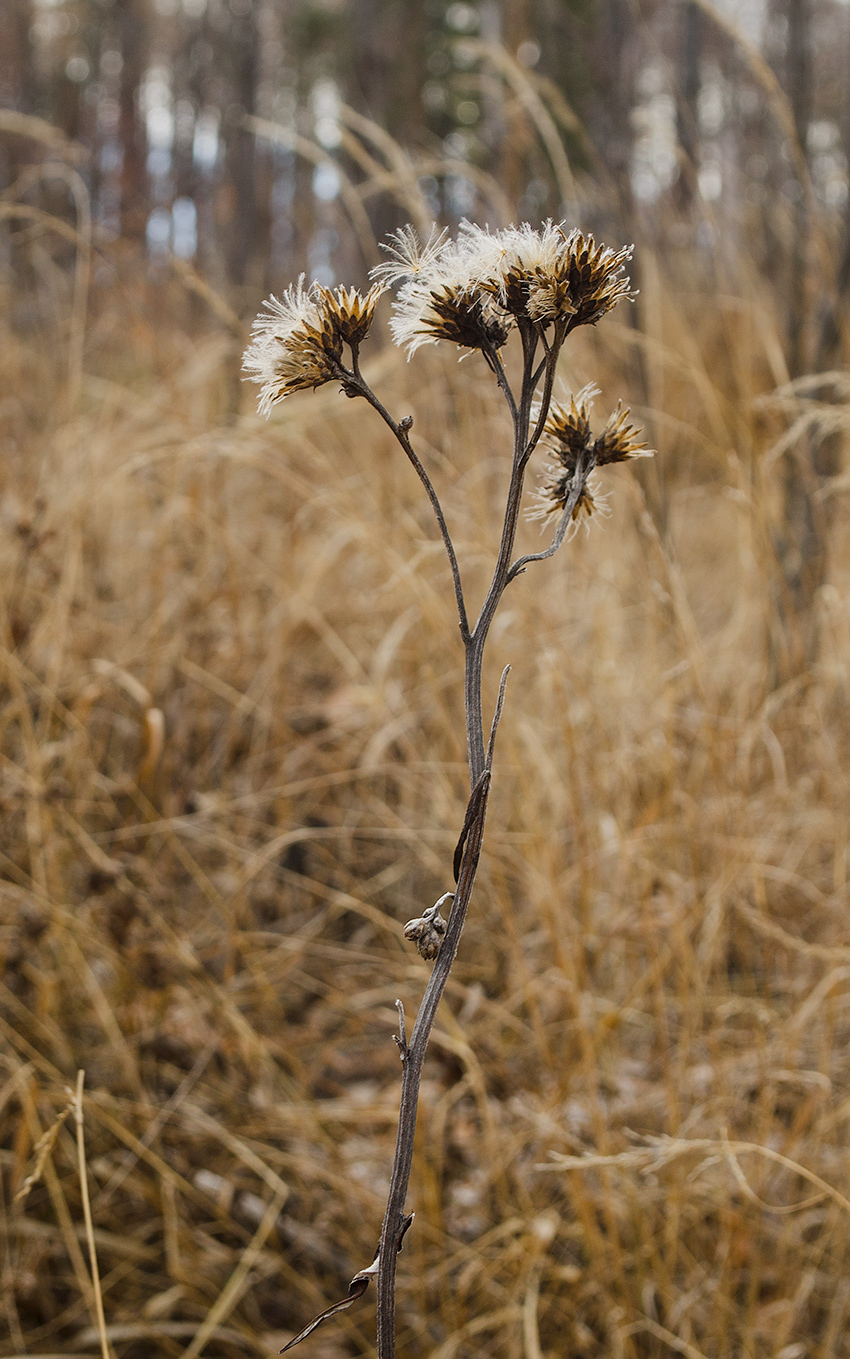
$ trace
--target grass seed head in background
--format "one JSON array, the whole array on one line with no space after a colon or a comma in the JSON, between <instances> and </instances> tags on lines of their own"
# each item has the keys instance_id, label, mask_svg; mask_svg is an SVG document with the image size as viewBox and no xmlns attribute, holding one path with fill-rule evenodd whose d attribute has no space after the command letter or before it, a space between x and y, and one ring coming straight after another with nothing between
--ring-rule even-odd
<instances>
[{"instance_id":1,"label":"grass seed head in background","mask_svg":"<svg viewBox=\"0 0 850 1359\"><path fill-rule=\"evenodd\" d=\"M581 508L589 514L595 502L588 481L596 465L625 461L649 452L620 406L597 439L591 438L588 411L593 389L587 388L566 407L551 403L555 374L563 342L576 326L594 324L621 300L632 297L623 269L631 249L613 251L549 221L538 232L526 224L492 233L465 221L456 240L435 232L423 246L410 226L396 233L389 245L390 260L375 271L376 283L366 297L343 288L332 291L315 283L305 291L302 280L279 301L272 299L254 327L254 340L245 357L245 372L261 385L260 409L265 412L290 393L338 379L346 396L365 398L389 428L423 484L436 517L451 570L465 659L464 691L470 794L452 865L457 887L404 927L404 936L433 967L409 1044L400 1000L398 1043L403 1069L396 1150L375 1269L359 1270L350 1283L348 1297L321 1312L285 1347L289 1350L363 1294L373 1271L378 1279L378 1359L395 1359L396 1258L413 1217L404 1210L412 1162L422 1068L431 1029L460 943L480 858L492 769L493 752L509 667L504 670L486 749L482 696L482 669L487 636L505 590L529 565L554 554ZM504 504L502 533L491 582L474 625L470 620L460 568L439 496L411 441L412 416L395 420L365 380L359 366L359 348L368 331L378 294L388 285L398 286L392 326L394 340L412 355L423 343L441 340L482 353L506 401L513 427L511 471ZM550 505L561 517L549 549L512 560L527 467L541 438L555 458L558 468L547 484ZM515 329L522 343L522 386L515 392L499 355ZM451 902L448 921L440 908Z\"/></svg>"}]
</instances>

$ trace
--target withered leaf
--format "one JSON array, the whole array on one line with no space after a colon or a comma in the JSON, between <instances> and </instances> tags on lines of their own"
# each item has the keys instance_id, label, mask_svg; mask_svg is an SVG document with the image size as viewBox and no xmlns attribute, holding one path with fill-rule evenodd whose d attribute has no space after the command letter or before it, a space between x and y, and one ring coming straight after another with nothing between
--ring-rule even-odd
<instances>
[{"instance_id":1,"label":"withered leaf","mask_svg":"<svg viewBox=\"0 0 850 1359\"><path fill-rule=\"evenodd\" d=\"M350 1282L348 1296L319 1313L303 1330L284 1346L279 1353L284 1354L309 1336L323 1322L344 1310L365 1293L371 1278L378 1273L379 1253L378 1249L371 1264L356 1274ZM397 1251L401 1251L404 1236L415 1217L412 1213L404 1218L398 1240Z\"/></svg>"},{"instance_id":2,"label":"withered leaf","mask_svg":"<svg viewBox=\"0 0 850 1359\"><path fill-rule=\"evenodd\" d=\"M463 824L458 842L454 852L453 867L455 882L459 880L460 871L465 844L474 823L481 810L490 781L490 769L485 769L472 790L467 807Z\"/></svg>"}]
</instances>

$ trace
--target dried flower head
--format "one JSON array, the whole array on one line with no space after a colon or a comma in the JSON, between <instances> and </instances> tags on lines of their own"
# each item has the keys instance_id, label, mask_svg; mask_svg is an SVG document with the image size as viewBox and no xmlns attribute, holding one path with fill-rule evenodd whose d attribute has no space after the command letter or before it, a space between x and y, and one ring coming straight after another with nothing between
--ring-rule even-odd
<instances>
[{"instance_id":1,"label":"dried flower head","mask_svg":"<svg viewBox=\"0 0 850 1359\"><path fill-rule=\"evenodd\" d=\"M598 467L640 457L652 457L654 453L641 438L642 432L637 426L628 423L630 409L619 402L617 409L610 417L603 430L594 442L594 461Z\"/></svg>"},{"instance_id":2,"label":"dried flower head","mask_svg":"<svg viewBox=\"0 0 850 1359\"><path fill-rule=\"evenodd\" d=\"M391 328L395 341L411 354L423 344L443 339L469 349L499 348L506 342L511 321L488 295L477 288L459 243L449 240L446 232L433 232L425 246L420 243L413 228L408 226L393 235L384 247L392 258L372 272L381 282L401 284L395 305Z\"/></svg>"},{"instance_id":3,"label":"dried flower head","mask_svg":"<svg viewBox=\"0 0 850 1359\"><path fill-rule=\"evenodd\" d=\"M463 224L464 239L470 254L482 251L485 257L496 243L501 247L495 266L481 275L480 286L499 300L511 315L545 323L567 320L572 328L580 324L594 324L621 299L632 299L629 278L623 274L623 265L632 255L631 245L617 251L596 244L592 236L586 237L577 230L567 232L563 226L549 220L537 231L526 225L508 228L494 235L467 223Z\"/></svg>"},{"instance_id":4,"label":"dried flower head","mask_svg":"<svg viewBox=\"0 0 850 1359\"><path fill-rule=\"evenodd\" d=\"M412 352L422 344L444 338L466 348L501 347L518 318L546 325L556 321L567 322L570 329L579 324L593 324L621 299L634 297L622 267L631 255L631 246L617 251L596 244L593 238L548 221L538 231L527 224L494 232L464 221L456 241L434 232L423 246L410 226L396 233L384 247L392 258L372 273L383 283L400 284L392 328L395 341Z\"/></svg>"},{"instance_id":5,"label":"dried flower head","mask_svg":"<svg viewBox=\"0 0 850 1359\"><path fill-rule=\"evenodd\" d=\"M551 460L547 474L538 494L536 508L531 512L535 518L565 510L573 488L575 476L580 464L583 471L596 467L652 455L637 427L628 423L629 410L620 403L599 436L594 438L590 425L590 410L599 390L591 383L575 395L571 394L568 404L552 403L544 426L541 443L549 451ZM596 485L587 482L573 510L572 519L577 520L582 512L588 515L601 506Z\"/></svg>"},{"instance_id":6,"label":"dried flower head","mask_svg":"<svg viewBox=\"0 0 850 1359\"><path fill-rule=\"evenodd\" d=\"M262 414L268 414L272 406L295 391L314 388L341 377L340 367L344 343L357 349L367 335L372 322L376 303L384 288L378 283L366 294L342 287L331 289L315 283L305 290L303 274L297 285L290 287L280 299L272 297L264 303L266 311L257 318L252 329L252 342L244 355L243 372L261 385L259 408Z\"/></svg>"},{"instance_id":7,"label":"dried flower head","mask_svg":"<svg viewBox=\"0 0 850 1359\"><path fill-rule=\"evenodd\" d=\"M475 295L465 285L448 282L437 282L432 286L414 285L402 290L391 327L395 341L412 354L420 345L442 339L452 342L462 348L474 349L501 348L508 338L509 326L506 321L485 297Z\"/></svg>"},{"instance_id":8,"label":"dried flower head","mask_svg":"<svg viewBox=\"0 0 850 1359\"><path fill-rule=\"evenodd\" d=\"M623 272L623 264L630 259L634 247L630 246L617 250L595 244L593 236L586 237L576 231L566 238L556 264L548 276L538 274L530 290L528 308L533 319L545 321L569 316L572 327L582 324L594 324L621 300L633 300L635 295L630 289L630 280Z\"/></svg>"}]
</instances>

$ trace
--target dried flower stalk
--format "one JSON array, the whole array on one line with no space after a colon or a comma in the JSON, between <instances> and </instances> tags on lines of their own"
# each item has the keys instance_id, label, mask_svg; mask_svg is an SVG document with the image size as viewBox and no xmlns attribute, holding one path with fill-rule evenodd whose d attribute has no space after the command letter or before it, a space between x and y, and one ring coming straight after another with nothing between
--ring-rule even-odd
<instances>
[{"instance_id":1,"label":"dried flower stalk","mask_svg":"<svg viewBox=\"0 0 850 1359\"><path fill-rule=\"evenodd\" d=\"M293 392L337 380L348 397L363 397L389 427L420 479L434 511L450 565L465 656L465 705L470 796L454 859L455 890L406 925L404 934L434 966L408 1042L400 1001L398 1044L403 1066L397 1141L380 1243L373 1264L355 1276L347 1298L325 1310L289 1343L288 1349L365 1292L370 1276L378 1276L378 1359L395 1359L395 1261L412 1218L404 1212L411 1166L422 1067L432 1025L459 946L482 847L495 737L502 709L508 670L504 671L486 748L481 695L482 667L487 636L505 589L530 563L553 556L577 516L591 513L596 503L591 478L595 468L650 454L620 405L596 438L591 433L589 413L596 388L586 388L563 405L552 400L557 363L565 340L576 326L595 323L620 301L634 297L623 269L632 248L613 250L549 220L538 231L527 225L492 232L465 221L456 239L437 231L423 244L411 227L402 228L387 243L388 261L373 272L374 285L366 295L345 288L305 287L303 278L279 300L271 299L255 324L244 371L261 385L260 410L265 413ZM482 355L505 398L513 425L513 455L499 549L489 588L474 625L470 623L458 561L438 495L411 442L412 416L396 421L364 379L359 364L359 349L369 333L379 295L391 286L397 289L391 328L395 341L412 355L422 344L445 341ZM547 550L512 560L528 464L538 444L548 451L551 465L539 489L534 515L557 515L557 530ZM522 376L518 394L509 382L499 353L516 332L522 352Z\"/></svg>"}]
</instances>

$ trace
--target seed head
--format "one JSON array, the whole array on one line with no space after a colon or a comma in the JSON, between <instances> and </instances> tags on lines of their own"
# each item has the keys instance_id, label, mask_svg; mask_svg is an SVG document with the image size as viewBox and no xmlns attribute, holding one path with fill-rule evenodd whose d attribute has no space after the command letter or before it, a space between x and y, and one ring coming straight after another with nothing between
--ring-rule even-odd
<instances>
[{"instance_id":1,"label":"seed head","mask_svg":"<svg viewBox=\"0 0 850 1359\"><path fill-rule=\"evenodd\" d=\"M641 438L642 432L637 426L628 423L630 408L625 409L619 401L617 409L610 417L603 430L594 442L594 459L598 467L640 457L652 457L654 453Z\"/></svg>"},{"instance_id":2,"label":"seed head","mask_svg":"<svg viewBox=\"0 0 850 1359\"><path fill-rule=\"evenodd\" d=\"M315 282L305 290L303 274L297 284L289 288L280 299L272 297L264 303L266 311L256 318L252 330L252 342L244 355L243 372L261 385L259 408L261 413L268 414L272 406L293 392L317 387L342 376L340 369L344 343L357 348L370 330L377 298L385 289L378 283L364 296L355 290L339 287L331 290Z\"/></svg>"},{"instance_id":3,"label":"seed head","mask_svg":"<svg viewBox=\"0 0 850 1359\"><path fill-rule=\"evenodd\" d=\"M426 243L422 243L412 225L408 224L393 233L381 247L390 258L372 270L371 277L386 286L407 282L417 278L427 278L450 251L452 243L447 241L448 231L433 227Z\"/></svg>"},{"instance_id":4,"label":"seed head","mask_svg":"<svg viewBox=\"0 0 850 1359\"><path fill-rule=\"evenodd\" d=\"M641 430L628 423L629 410L623 408L621 403L609 419L600 435L594 438L590 426L589 413L598 390L592 383L575 395L570 394L569 404L552 403L544 426L541 443L551 453L549 469L537 497L537 505L532 512L534 518L564 511L573 488L575 476L580 464L583 471L608 464L649 456L653 453L641 439ZM595 483L586 482L571 516L575 522L583 512L589 516L595 508L603 508Z\"/></svg>"},{"instance_id":5,"label":"seed head","mask_svg":"<svg viewBox=\"0 0 850 1359\"><path fill-rule=\"evenodd\" d=\"M596 244L592 235L587 237L576 231L566 237L553 267L547 275L543 270L537 272L529 292L528 311L533 320L552 321L566 317L570 318L571 328L583 324L594 324L621 300L633 300L635 294L630 291L630 280L623 272L622 265L631 257L633 246L625 247L618 251Z\"/></svg>"},{"instance_id":6,"label":"seed head","mask_svg":"<svg viewBox=\"0 0 850 1359\"><path fill-rule=\"evenodd\" d=\"M422 344L445 338L465 348L501 347L516 319L546 324L565 320L571 329L580 324L593 324L622 298L633 298L622 265L631 257L631 246L617 251L596 244L593 238L548 221L538 231L527 224L494 231L463 221L456 241L434 232L423 247L411 226L396 233L385 247L391 259L372 273L380 282L400 285L392 328L395 341L412 352Z\"/></svg>"},{"instance_id":7,"label":"seed head","mask_svg":"<svg viewBox=\"0 0 850 1359\"><path fill-rule=\"evenodd\" d=\"M355 289L340 287L332 290L314 283L315 295L324 314L339 339L354 348L358 347L366 337L372 324L377 300L385 290L381 284L375 284L365 296Z\"/></svg>"},{"instance_id":8,"label":"seed head","mask_svg":"<svg viewBox=\"0 0 850 1359\"><path fill-rule=\"evenodd\" d=\"M374 270L372 276L382 281L400 284L391 327L394 339L411 354L422 345L444 339L468 349L500 348L508 337L510 320L488 295L476 288L468 263L458 243L447 239L447 232L433 233L425 245L421 245L412 227L405 227L393 236L385 247L391 257L390 261Z\"/></svg>"},{"instance_id":9,"label":"seed head","mask_svg":"<svg viewBox=\"0 0 850 1359\"><path fill-rule=\"evenodd\" d=\"M396 315L390 323L393 335L398 345L406 346L411 354L422 344L443 339L469 349L500 348L506 342L510 327L486 298L475 295L465 287L446 282L429 287L413 286L401 292Z\"/></svg>"},{"instance_id":10,"label":"seed head","mask_svg":"<svg viewBox=\"0 0 850 1359\"><path fill-rule=\"evenodd\" d=\"M630 299L634 296L629 290L629 279L623 274L622 266L631 256L632 246L616 251L596 244L592 236L584 237L578 230L567 234L563 227L547 222L539 233L532 233L526 228L515 232L494 285L501 288L505 304L514 315L524 315L538 322L568 321L571 329L580 324L594 324L621 299Z\"/></svg>"}]
</instances>

